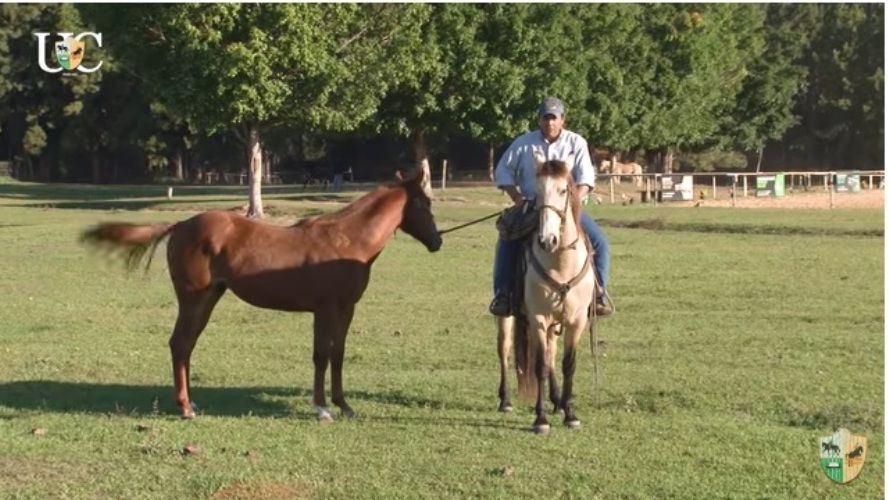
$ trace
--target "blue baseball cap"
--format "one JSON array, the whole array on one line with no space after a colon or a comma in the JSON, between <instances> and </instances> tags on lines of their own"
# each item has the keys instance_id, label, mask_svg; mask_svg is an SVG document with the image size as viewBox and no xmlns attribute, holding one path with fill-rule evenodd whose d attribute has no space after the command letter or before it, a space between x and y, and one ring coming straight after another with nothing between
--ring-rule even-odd
<instances>
[{"instance_id":1,"label":"blue baseball cap","mask_svg":"<svg viewBox=\"0 0 889 500\"><path fill-rule=\"evenodd\" d=\"M546 97L540 104L538 112L538 117L542 117L550 114L556 116L560 116L564 115L564 104L560 99L553 97Z\"/></svg>"}]
</instances>

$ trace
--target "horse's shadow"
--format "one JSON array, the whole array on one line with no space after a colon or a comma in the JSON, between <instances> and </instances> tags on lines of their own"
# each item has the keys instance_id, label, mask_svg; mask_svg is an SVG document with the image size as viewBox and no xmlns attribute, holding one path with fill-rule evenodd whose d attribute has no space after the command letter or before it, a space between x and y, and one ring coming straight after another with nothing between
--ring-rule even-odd
<instances>
[{"instance_id":1,"label":"horse's shadow","mask_svg":"<svg viewBox=\"0 0 889 500\"><path fill-rule=\"evenodd\" d=\"M113 384L107 384L45 380L10 381L0 385L0 405L14 410L59 413L78 413L127 416L160 415L178 415L179 411L172 402L173 390L172 386ZM196 386L191 390L201 414L228 417L240 417L248 415L263 417L291 416L296 418L315 419L315 414L310 405L311 389L295 387L212 387ZM365 391L348 391L344 394L348 400L366 401L407 408L455 408L454 404L407 394L400 391L369 392ZM479 409L466 407L461 409L474 412Z\"/></svg>"}]
</instances>

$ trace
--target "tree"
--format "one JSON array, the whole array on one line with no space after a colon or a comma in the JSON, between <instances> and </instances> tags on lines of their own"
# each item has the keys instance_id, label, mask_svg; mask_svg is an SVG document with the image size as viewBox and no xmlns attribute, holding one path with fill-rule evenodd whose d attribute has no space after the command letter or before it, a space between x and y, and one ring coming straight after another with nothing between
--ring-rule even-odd
<instances>
[{"instance_id":1,"label":"tree","mask_svg":"<svg viewBox=\"0 0 889 500\"><path fill-rule=\"evenodd\" d=\"M54 168L61 153L61 137L71 118L84 109L84 98L97 91L102 78L102 72L83 73L67 76L46 73L35 63L38 52L38 41L33 32L53 32L48 39L56 41L55 32L83 32L85 28L75 7L67 4L48 4L30 5L2 4L0 8L0 106L0 123L13 150L12 157L30 162L33 157L38 161L37 178L47 181L52 179ZM88 45L86 52L90 58L105 59L101 48ZM86 37L86 43L91 44L91 40ZM51 51L46 52L54 58Z\"/></svg>"},{"instance_id":2,"label":"tree","mask_svg":"<svg viewBox=\"0 0 889 500\"><path fill-rule=\"evenodd\" d=\"M425 5L330 4L205 4L147 5L81 6L116 42L112 49L131 70L143 76L154 98L207 133L233 129L246 150L250 188L248 216L262 217L261 187L262 171L261 128L285 123L333 130L353 128L372 114L385 90L397 82L409 55L403 49L418 41L417 23L423 22Z\"/></svg>"},{"instance_id":3,"label":"tree","mask_svg":"<svg viewBox=\"0 0 889 500\"><path fill-rule=\"evenodd\" d=\"M810 47L805 54L804 61L809 70L808 92L804 94L800 109L804 125L811 138L809 144L810 158L823 157L828 168L848 168L850 162L882 165L883 150L884 28L884 5L825 4L818 6L820 22Z\"/></svg>"},{"instance_id":4,"label":"tree","mask_svg":"<svg viewBox=\"0 0 889 500\"><path fill-rule=\"evenodd\" d=\"M794 112L796 97L805 89L807 70L800 62L804 48L808 45L814 20L814 5L792 4L769 4L762 7L766 10L766 18L757 36L763 38L764 44L757 43L753 48L755 54L732 111L726 115L719 135L719 145L727 148L758 152L756 171L760 171L763 149L767 141L780 139L785 132L799 121Z\"/></svg>"},{"instance_id":5,"label":"tree","mask_svg":"<svg viewBox=\"0 0 889 500\"><path fill-rule=\"evenodd\" d=\"M416 75L389 92L370 130L410 137L417 166L428 161L427 137L431 135L461 135L486 142L489 147L489 169L493 169L493 153L495 145L527 129L532 124L537 104L548 94L564 95L569 102L574 98L578 120L584 115L585 83L586 68L581 54L580 21L572 14L576 6L536 4L435 4L429 21L423 26L424 44L415 47ZM552 26L558 26L560 31L553 33Z\"/></svg>"}]
</instances>

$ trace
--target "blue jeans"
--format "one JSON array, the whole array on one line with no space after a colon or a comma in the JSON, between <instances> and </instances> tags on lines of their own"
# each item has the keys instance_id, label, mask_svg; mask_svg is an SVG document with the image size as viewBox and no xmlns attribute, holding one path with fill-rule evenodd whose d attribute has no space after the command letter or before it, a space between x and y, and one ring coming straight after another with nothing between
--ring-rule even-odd
<instances>
[{"instance_id":1,"label":"blue jeans","mask_svg":"<svg viewBox=\"0 0 889 500\"><path fill-rule=\"evenodd\" d=\"M608 275L610 263L610 246L607 238L601 228L585 211L581 217L581 225L583 230L589 238L594 251L593 263L596 271L601 290L607 290ZM495 261L493 275L493 286L495 295L511 289L510 282L521 248L521 241L508 241L498 238L495 253Z\"/></svg>"}]
</instances>

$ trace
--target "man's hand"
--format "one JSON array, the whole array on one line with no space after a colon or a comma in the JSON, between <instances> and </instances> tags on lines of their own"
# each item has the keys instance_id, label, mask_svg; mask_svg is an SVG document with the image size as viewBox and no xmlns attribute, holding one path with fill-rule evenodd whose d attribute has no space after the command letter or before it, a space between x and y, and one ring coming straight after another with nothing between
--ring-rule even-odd
<instances>
[{"instance_id":1,"label":"man's hand","mask_svg":"<svg viewBox=\"0 0 889 500\"><path fill-rule=\"evenodd\" d=\"M518 206L524 203L525 199L518 190L516 186L512 185L508 186L500 186L510 197L514 204L514 205Z\"/></svg>"}]
</instances>

